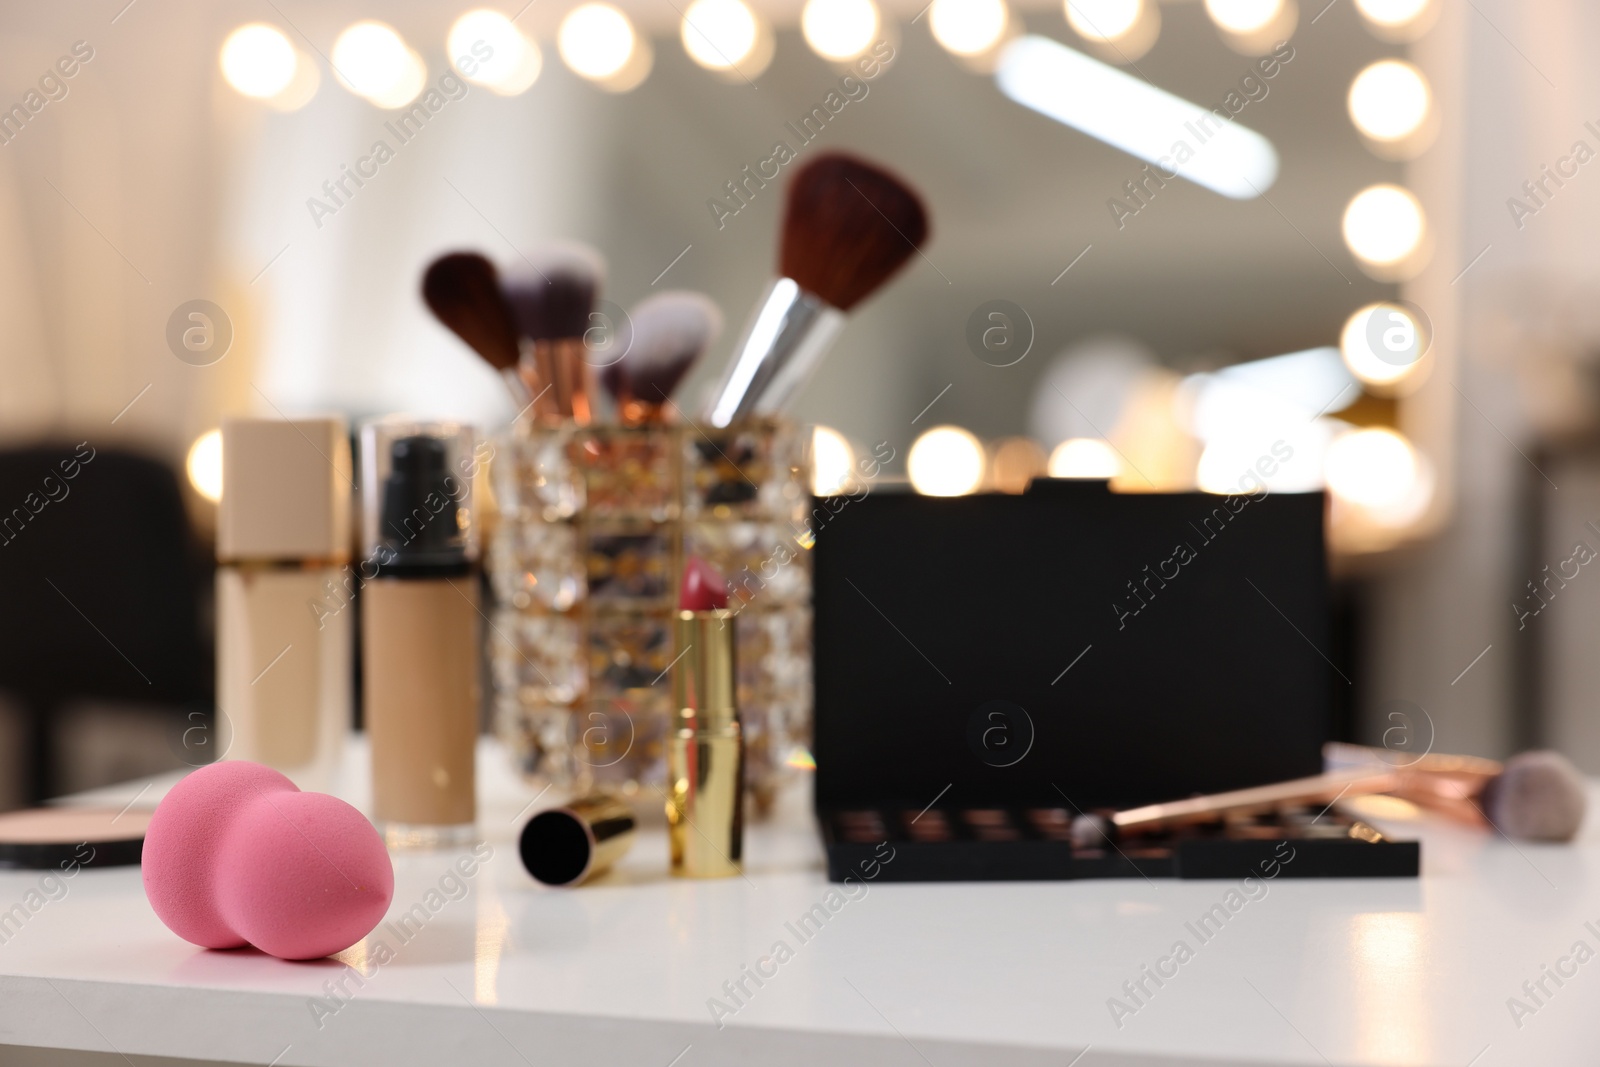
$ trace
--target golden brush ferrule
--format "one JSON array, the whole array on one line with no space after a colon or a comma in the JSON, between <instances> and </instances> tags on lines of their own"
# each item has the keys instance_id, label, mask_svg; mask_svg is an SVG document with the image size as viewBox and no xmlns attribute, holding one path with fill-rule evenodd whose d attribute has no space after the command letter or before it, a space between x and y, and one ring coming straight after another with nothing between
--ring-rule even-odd
<instances>
[{"instance_id":1,"label":"golden brush ferrule","mask_svg":"<svg viewBox=\"0 0 1600 1067\"><path fill-rule=\"evenodd\" d=\"M583 337L534 340L525 346L522 357L523 361L531 361L543 389L548 388L548 394L541 397L538 410L544 413L554 412L559 417L572 420L579 425L589 425L593 420L592 395L592 370L587 360L588 352Z\"/></svg>"},{"instance_id":2,"label":"golden brush ferrule","mask_svg":"<svg viewBox=\"0 0 1600 1067\"><path fill-rule=\"evenodd\" d=\"M725 609L705 612L678 611L674 624L678 660L673 670L674 716L667 754L670 793L666 804L673 875L698 879L738 875L742 868L743 797L743 736L735 701L735 654L733 613Z\"/></svg>"}]
</instances>

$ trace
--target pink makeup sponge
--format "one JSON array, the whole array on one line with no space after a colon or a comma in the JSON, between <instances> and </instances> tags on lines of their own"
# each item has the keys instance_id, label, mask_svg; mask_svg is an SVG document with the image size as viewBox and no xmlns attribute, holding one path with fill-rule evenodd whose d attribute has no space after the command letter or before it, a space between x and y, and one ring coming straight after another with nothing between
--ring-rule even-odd
<instances>
[{"instance_id":1,"label":"pink makeup sponge","mask_svg":"<svg viewBox=\"0 0 1600 1067\"><path fill-rule=\"evenodd\" d=\"M365 817L344 801L326 794L301 792L287 777L265 766L245 761L225 761L198 768L172 789L153 814L143 845L142 872L147 899L160 919L177 935L199 946L221 949L250 945L282 959L317 959L349 947L373 929L385 913L393 895L393 868L381 837Z\"/></svg>"}]
</instances>

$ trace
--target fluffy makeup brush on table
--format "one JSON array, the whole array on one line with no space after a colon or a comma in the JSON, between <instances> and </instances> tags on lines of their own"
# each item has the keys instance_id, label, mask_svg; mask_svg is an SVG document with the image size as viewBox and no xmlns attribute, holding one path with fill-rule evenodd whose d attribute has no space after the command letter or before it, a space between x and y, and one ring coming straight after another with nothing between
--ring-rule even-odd
<instances>
[{"instance_id":1,"label":"fluffy makeup brush on table","mask_svg":"<svg viewBox=\"0 0 1600 1067\"><path fill-rule=\"evenodd\" d=\"M1226 815L1273 811L1280 808L1334 802L1342 798L1379 794L1393 795L1465 824L1491 827L1514 839L1565 842L1574 838L1584 819L1587 799L1583 777L1565 757L1553 751L1527 751L1503 763L1476 757L1438 754L1398 758L1389 751L1344 744L1330 744L1324 747L1326 771L1321 775L1119 811L1115 813L1079 815L1072 827L1073 842L1081 847L1218 820Z\"/></svg>"},{"instance_id":2,"label":"fluffy makeup brush on table","mask_svg":"<svg viewBox=\"0 0 1600 1067\"><path fill-rule=\"evenodd\" d=\"M740 339L705 418L718 429L748 417L777 413L798 392L842 329L846 313L886 283L926 241L930 227L918 193L890 172L846 154L830 153L815 158L795 173L788 188L780 245L779 277L770 284Z\"/></svg>"},{"instance_id":3,"label":"fluffy makeup brush on table","mask_svg":"<svg viewBox=\"0 0 1600 1067\"><path fill-rule=\"evenodd\" d=\"M666 409L673 392L722 329L722 314L715 304L701 293L669 290L644 299L630 311L631 337L629 347L620 359L601 370L601 382L616 404L619 421L625 426L639 426L666 422Z\"/></svg>"},{"instance_id":4,"label":"fluffy makeup brush on table","mask_svg":"<svg viewBox=\"0 0 1600 1067\"><path fill-rule=\"evenodd\" d=\"M593 248L577 243L567 242L548 245L528 256L524 264L511 270L501 286L522 341L521 365L532 370L543 387L549 387L547 411L585 426L594 418L592 370L587 359L586 334L595 324L591 318L605 271L604 260Z\"/></svg>"}]
</instances>

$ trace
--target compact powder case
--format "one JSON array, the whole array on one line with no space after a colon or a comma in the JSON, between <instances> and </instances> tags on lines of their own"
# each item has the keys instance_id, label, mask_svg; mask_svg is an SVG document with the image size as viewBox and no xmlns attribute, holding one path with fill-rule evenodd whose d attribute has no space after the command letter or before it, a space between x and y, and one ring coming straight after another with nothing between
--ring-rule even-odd
<instances>
[{"instance_id":1,"label":"compact powder case","mask_svg":"<svg viewBox=\"0 0 1600 1067\"><path fill-rule=\"evenodd\" d=\"M57 869L67 870L77 866L104 866L137 865L140 861L144 837L152 813L146 811L62 807L23 810L0 814L0 868Z\"/></svg>"}]
</instances>

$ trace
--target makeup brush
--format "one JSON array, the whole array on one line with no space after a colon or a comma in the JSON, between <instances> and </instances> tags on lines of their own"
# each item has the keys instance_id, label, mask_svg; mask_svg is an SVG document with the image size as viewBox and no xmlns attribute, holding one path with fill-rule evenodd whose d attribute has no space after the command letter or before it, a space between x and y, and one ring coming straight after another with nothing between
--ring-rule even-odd
<instances>
[{"instance_id":1,"label":"makeup brush","mask_svg":"<svg viewBox=\"0 0 1600 1067\"><path fill-rule=\"evenodd\" d=\"M591 371L586 358L585 335L593 324L591 318L604 272L604 260L590 247L569 241L546 246L529 257L524 269L514 267L501 286L524 345L520 359L524 367L531 366L542 384L550 388L550 411L585 426L593 420Z\"/></svg>"},{"instance_id":2,"label":"makeup brush","mask_svg":"<svg viewBox=\"0 0 1600 1067\"><path fill-rule=\"evenodd\" d=\"M631 343L622 358L601 370L601 382L617 404L619 421L626 427L665 422L665 407L672 393L708 345L714 341L722 327L722 314L715 304L703 294L686 291L667 291L647 297L630 311Z\"/></svg>"},{"instance_id":3,"label":"makeup brush","mask_svg":"<svg viewBox=\"0 0 1600 1067\"><path fill-rule=\"evenodd\" d=\"M929 237L927 215L917 193L891 173L848 155L832 153L817 157L796 172L789 185L780 245L779 278L771 283L745 329L706 416L711 425L723 428L738 420L779 411L803 385L841 330L846 313L888 281Z\"/></svg>"},{"instance_id":4,"label":"makeup brush","mask_svg":"<svg viewBox=\"0 0 1600 1067\"><path fill-rule=\"evenodd\" d=\"M1582 777L1566 758L1550 750L1522 753L1503 764L1478 757L1430 755L1402 765L1390 761L1383 750L1362 750L1359 746L1331 745L1324 750L1327 761L1350 761L1347 765L1316 776L1103 814L1080 815L1072 825L1072 841L1079 847L1093 847L1106 838L1114 840L1216 820L1224 815L1268 811L1282 806L1332 802L1342 797L1390 793L1469 824L1489 825L1516 839L1542 841L1569 841L1581 826L1587 799ZM1351 760L1356 753L1365 751L1367 757Z\"/></svg>"},{"instance_id":5,"label":"makeup brush","mask_svg":"<svg viewBox=\"0 0 1600 1067\"><path fill-rule=\"evenodd\" d=\"M500 373L519 408L526 406L538 388L519 374L519 348L517 330L508 305L501 291L498 273L493 263L479 253L455 252L441 256L430 264L422 278L422 294L425 302L435 316Z\"/></svg>"}]
</instances>

